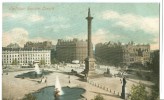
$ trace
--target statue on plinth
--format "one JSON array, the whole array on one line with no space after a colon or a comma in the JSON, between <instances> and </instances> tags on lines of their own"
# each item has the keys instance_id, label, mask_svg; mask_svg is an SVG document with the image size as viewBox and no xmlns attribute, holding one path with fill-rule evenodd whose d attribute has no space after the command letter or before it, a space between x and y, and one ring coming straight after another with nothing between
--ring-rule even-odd
<instances>
[{"instance_id":1,"label":"statue on plinth","mask_svg":"<svg viewBox=\"0 0 164 100\"><path fill-rule=\"evenodd\" d=\"M110 74L110 70L111 69L107 68L107 74Z\"/></svg>"},{"instance_id":2,"label":"statue on plinth","mask_svg":"<svg viewBox=\"0 0 164 100\"><path fill-rule=\"evenodd\" d=\"M126 81L125 77L123 77L123 81L121 82L123 82L122 86L122 90L121 97L123 99L125 99L125 91Z\"/></svg>"},{"instance_id":3,"label":"statue on plinth","mask_svg":"<svg viewBox=\"0 0 164 100\"><path fill-rule=\"evenodd\" d=\"M104 76L107 77L112 77L112 73L111 75L110 70L108 67L106 72L104 72Z\"/></svg>"}]
</instances>

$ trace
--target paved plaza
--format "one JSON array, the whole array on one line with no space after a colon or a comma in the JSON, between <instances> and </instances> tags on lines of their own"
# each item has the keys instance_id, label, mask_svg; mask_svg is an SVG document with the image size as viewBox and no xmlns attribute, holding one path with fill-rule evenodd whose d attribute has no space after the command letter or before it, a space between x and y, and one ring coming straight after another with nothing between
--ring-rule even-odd
<instances>
[{"instance_id":1,"label":"paved plaza","mask_svg":"<svg viewBox=\"0 0 164 100\"><path fill-rule=\"evenodd\" d=\"M44 87L49 86L54 86L55 84L55 79L57 75L59 78L60 83L62 87L66 86L73 87L77 87L84 88L86 91L82 96L89 100L93 99L97 94L101 94L105 99L106 100L123 100L120 98L121 92L121 88L122 86L121 81L119 77L105 77L102 75L104 71L104 69L97 69L96 71L99 75L96 77L88 80L88 82L85 82L80 78L74 75L68 75L67 72L70 72L72 68L73 69L79 73L84 69L82 67L80 68L71 64L64 67L58 67L58 71L57 68L46 68L43 70L49 70L54 72L47 75L46 74L47 80L47 84L45 83L39 83L37 82L41 80L40 78L36 79L25 78L23 79L19 78L15 78L16 75L22 74L33 70L33 69L26 71L22 71L8 72L8 75L5 74L7 73L3 73L2 78L2 92L3 98L7 99L8 100L17 100L22 99L25 95L36 91ZM127 79L126 89L127 93L130 93L130 89L133 84L138 84L139 82L140 81L148 85L148 86L153 84L151 82L138 80L132 79ZM117 70L111 67L110 70L111 73L117 73ZM70 84L69 82L69 78L67 77L70 77Z\"/></svg>"}]
</instances>

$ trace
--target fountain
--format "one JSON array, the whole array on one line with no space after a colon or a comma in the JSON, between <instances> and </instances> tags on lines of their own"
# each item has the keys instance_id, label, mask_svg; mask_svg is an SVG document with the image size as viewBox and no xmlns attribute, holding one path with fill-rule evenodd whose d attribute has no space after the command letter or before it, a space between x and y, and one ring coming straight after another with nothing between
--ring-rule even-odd
<instances>
[{"instance_id":1,"label":"fountain","mask_svg":"<svg viewBox=\"0 0 164 100\"><path fill-rule=\"evenodd\" d=\"M45 87L40 89L35 92L31 93L28 93L32 96L30 97L35 97L36 99L34 100L85 100L83 96L82 95L84 92L85 94L85 89L76 87L68 88L70 87L62 87L62 89L64 92L65 93L57 98L54 96L54 86L47 86L49 87ZM23 100L29 100L29 98L25 96Z\"/></svg>"},{"instance_id":2,"label":"fountain","mask_svg":"<svg viewBox=\"0 0 164 100\"><path fill-rule=\"evenodd\" d=\"M36 69L34 69L37 75L43 74L42 73L37 63L34 64L35 68Z\"/></svg>"},{"instance_id":3,"label":"fountain","mask_svg":"<svg viewBox=\"0 0 164 100\"><path fill-rule=\"evenodd\" d=\"M67 87L61 87L61 86L58 76L56 76L55 85L46 87L40 89L35 92L29 94L33 97L37 99L35 100L80 100L85 98L81 95L84 93L85 93L85 89L77 87L71 87L73 88ZM26 100L28 100L28 97L26 96L23 98Z\"/></svg>"},{"instance_id":4,"label":"fountain","mask_svg":"<svg viewBox=\"0 0 164 100\"><path fill-rule=\"evenodd\" d=\"M28 78L32 78L33 79L40 78L51 73L53 73L53 71L43 70L40 69L38 63L39 62L34 62L34 67L33 71L29 71L29 72L21 74L14 76L17 78L23 78L21 79Z\"/></svg>"},{"instance_id":5,"label":"fountain","mask_svg":"<svg viewBox=\"0 0 164 100\"><path fill-rule=\"evenodd\" d=\"M61 88L61 86L59 81L58 76L56 76L55 89L55 94L58 95L63 95L64 94Z\"/></svg>"}]
</instances>

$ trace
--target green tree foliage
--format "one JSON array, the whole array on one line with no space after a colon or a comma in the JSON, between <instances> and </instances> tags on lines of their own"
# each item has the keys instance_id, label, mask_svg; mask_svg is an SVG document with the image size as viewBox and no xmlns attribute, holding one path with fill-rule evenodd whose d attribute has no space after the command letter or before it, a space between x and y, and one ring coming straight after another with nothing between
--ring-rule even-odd
<instances>
[{"instance_id":1,"label":"green tree foliage","mask_svg":"<svg viewBox=\"0 0 164 100\"><path fill-rule=\"evenodd\" d=\"M99 94L95 96L93 100L105 100L102 95Z\"/></svg>"},{"instance_id":2,"label":"green tree foliage","mask_svg":"<svg viewBox=\"0 0 164 100\"><path fill-rule=\"evenodd\" d=\"M159 50L157 50L153 52L152 56L152 60L150 64L149 65L150 68L153 72L153 76L152 74L153 80L152 80L155 84L156 85L152 86L152 91L151 100L157 100L157 99L159 96Z\"/></svg>"},{"instance_id":3,"label":"green tree foliage","mask_svg":"<svg viewBox=\"0 0 164 100\"><path fill-rule=\"evenodd\" d=\"M152 55L152 60L149 66L150 66L151 70L153 71L155 75L159 76L159 50L155 51L154 51Z\"/></svg>"},{"instance_id":4,"label":"green tree foliage","mask_svg":"<svg viewBox=\"0 0 164 100\"><path fill-rule=\"evenodd\" d=\"M13 65L17 65L18 63L17 59L13 59L12 64Z\"/></svg>"},{"instance_id":5,"label":"green tree foliage","mask_svg":"<svg viewBox=\"0 0 164 100\"><path fill-rule=\"evenodd\" d=\"M131 89L131 98L130 96L131 100L148 100L148 98L146 88L142 83L139 83L139 85L133 85Z\"/></svg>"},{"instance_id":6,"label":"green tree foliage","mask_svg":"<svg viewBox=\"0 0 164 100\"><path fill-rule=\"evenodd\" d=\"M160 100L158 99L159 97L159 84L154 84L156 85L152 86L152 89L151 100Z\"/></svg>"},{"instance_id":7,"label":"green tree foliage","mask_svg":"<svg viewBox=\"0 0 164 100\"><path fill-rule=\"evenodd\" d=\"M45 65L45 60L41 59L43 60L40 60L40 65Z\"/></svg>"},{"instance_id":8,"label":"green tree foliage","mask_svg":"<svg viewBox=\"0 0 164 100\"><path fill-rule=\"evenodd\" d=\"M51 51L51 63L54 64L58 63L58 60L56 58L56 52L53 48Z\"/></svg>"},{"instance_id":9,"label":"green tree foliage","mask_svg":"<svg viewBox=\"0 0 164 100\"><path fill-rule=\"evenodd\" d=\"M54 64L58 64L60 62L55 58L53 59L51 59L51 63Z\"/></svg>"}]
</instances>

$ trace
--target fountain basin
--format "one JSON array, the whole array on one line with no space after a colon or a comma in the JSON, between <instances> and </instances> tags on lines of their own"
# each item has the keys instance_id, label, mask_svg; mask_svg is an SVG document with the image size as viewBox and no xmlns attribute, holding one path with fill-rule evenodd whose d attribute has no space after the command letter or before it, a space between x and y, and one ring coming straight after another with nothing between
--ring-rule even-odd
<instances>
[{"instance_id":1,"label":"fountain basin","mask_svg":"<svg viewBox=\"0 0 164 100\"><path fill-rule=\"evenodd\" d=\"M62 89L64 93L64 94L59 96L59 100L81 100L85 99L80 95L83 94L85 91L85 89L76 87L71 88L67 87L62 87ZM33 95L36 99L37 100L55 100L54 93L55 93L54 88L56 87L52 86L48 86L50 87L46 87L41 89L36 92L32 93L32 97Z\"/></svg>"},{"instance_id":2,"label":"fountain basin","mask_svg":"<svg viewBox=\"0 0 164 100\"><path fill-rule=\"evenodd\" d=\"M43 70L41 74L37 74L35 71L31 71L26 73L20 74L15 76L15 78L23 78L21 79L27 78L36 79L34 78L39 78L45 75L50 75L48 74L53 73L53 71Z\"/></svg>"}]
</instances>

